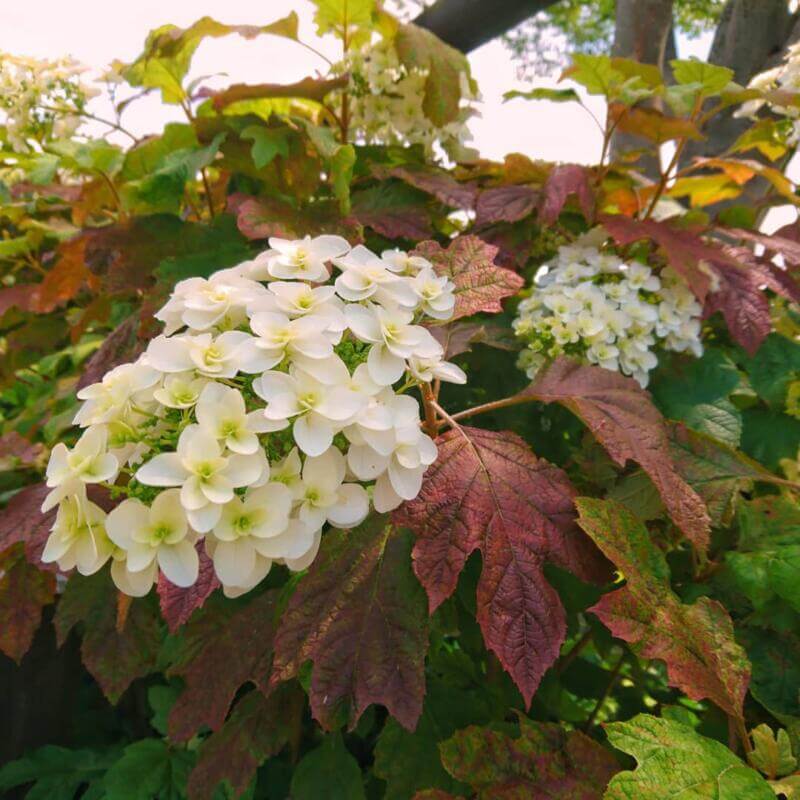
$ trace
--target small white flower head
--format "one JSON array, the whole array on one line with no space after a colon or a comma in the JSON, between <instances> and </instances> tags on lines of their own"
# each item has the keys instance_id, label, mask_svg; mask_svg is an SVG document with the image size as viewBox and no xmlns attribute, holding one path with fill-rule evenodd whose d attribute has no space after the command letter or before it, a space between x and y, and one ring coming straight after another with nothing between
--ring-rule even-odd
<instances>
[{"instance_id":1,"label":"small white flower head","mask_svg":"<svg viewBox=\"0 0 800 800\"><path fill-rule=\"evenodd\" d=\"M351 248L345 239L338 236L323 235L314 238L307 236L302 240L294 241L273 237L269 239L269 243L274 252L268 263L268 270L271 277L284 280L303 280L316 283L327 281L329 274L326 264L334 259L345 254Z\"/></svg>"},{"instance_id":2,"label":"small white flower head","mask_svg":"<svg viewBox=\"0 0 800 800\"><path fill-rule=\"evenodd\" d=\"M407 390L433 381L465 382L463 370L445 361L443 350L423 322L446 322L454 310L453 285L423 258L389 250L380 258L361 245L353 249L339 236L322 236L294 241L272 238L270 249L249 261L203 278L183 280L157 315L167 332L153 339L137 362L112 369L100 382L81 390L77 424L88 426L72 449L58 443L53 449L46 476L50 491L43 508L60 507L43 558L89 575L107 563L116 586L130 596L145 596L161 576L179 587L191 586L198 577L199 548L204 547L227 596L235 597L254 588L277 563L296 572L313 562L328 526L348 528L361 524L372 508L385 512L418 493L424 472L436 457L436 446L421 430L420 405ZM673 310L684 300L675 288L657 318L674 340L688 333L673 323ZM106 486L118 503L107 515L87 498L87 484ZM576 310L586 311L583 300L573 300ZM643 356L629 355L639 365Z\"/></svg>"},{"instance_id":3,"label":"small white flower head","mask_svg":"<svg viewBox=\"0 0 800 800\"><path fill-rule=\"evenodd\" d=\"M72 494L85 493L85 485L111 481L116 478L119 468L118 459L106 450L107 434L105 426L91 426L85 431L71 450L62 443L58 443L52 450L46 473L46 485L51 489L44 501L41 511L45 512L57 505L62 499Z\"/></svg>"},{"instance_id":4,"label":"small white flower head","mask_svg":"<svg viewBox=\"0 0 800 800\"><path fill-rule=\"evenodd\" d=\"M46 543L41 559L45 563L57 562L60 569L65 572L75 567L82 575L90 575L98 571L110 558L113 548L105 529L106 513L95 504L87 499L79 496L69 496L60 504L54 525Z\"/></svg>"},{"instance_id":5,"label":"small white flower head","mask_svg":"<svg viewBox=\"0 0 800 800\"><path fill-rule=\"evenodd\" d=\"M146 570L151 571L154 561L168 580L177 586L190 587L198 578L199 560L178 489L172 489L159 494L149 508L139 500L130 498L123 501L108 514L106 525L109 538L126 553L126 568L129 573L137 573Z\"/></svg>"},{"instance_id":6,"label":"small white flower head","mask_svg":"<svg viewBox=\"0 0 800 800\"><path fill-rule=\"evenodd\" d=\"M653 347L682 352L703 353L700 338L700 317L702 310L689 289L671 269L665 269L657 276L648 265L635 261L626 263L615 254L601 250L608 234L598 227L573 244L561 247L554 264L540 267L532 294L519 303L517 317L512 324L515 334L527 344L517 363L531 379L547 360L565 352L606 369L620 371L646 386L649 373L659 361Z\"/></svg>"}]
</instances>

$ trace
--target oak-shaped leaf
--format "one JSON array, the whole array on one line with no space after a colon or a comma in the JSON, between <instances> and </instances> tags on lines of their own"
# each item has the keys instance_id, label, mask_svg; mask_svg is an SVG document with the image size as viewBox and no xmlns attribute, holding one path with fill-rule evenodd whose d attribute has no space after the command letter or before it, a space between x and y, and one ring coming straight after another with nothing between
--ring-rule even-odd
<instances>
[{"instance_id":1,"label":"oak-shaped leaf","mask_svg":"<svg viewBox=\"0 0 800 800\"><path fill-rule=\"evenodd\" d=\"M469 726L439 745L443 766L458 780L471 786L477 800L517 800L521 798L550 798L554 800L601 800L605 787L618 769L617 761L610 751L578 730L567 732L557 724L534 721L519 715L519 736L515 738L491 728Z\"/></svg>"},{"instance_id":2,"label":"oak-shaped leaf","mask_svg":"<svg viewBox=\"0 0 800 800\"><path fill-rule=\"evenodd\" d=\"M97 288L99 282L87 267L85 256L88 238L84 236L79 236L60 245L57 250L57 259L37 288L34 310L39 313L48 313L73 299L87 283L91 288Z\"/></svg>"},{"instance_id":3,"label":"oak-shaped leaf","mask_svg":"<svg viewBox=\"0 0 800 800\"><path fill-rule=\"evenodd\" d=\"M63 644L72 629L80 624L82 628L81 656L83 663L98 683L108 699L115 704L132 681L148 674L155 669L158 652L162 641L162 627L151 597L133 600L122 630L117 629L117 592L107 571L103 570L91 576L72 576L57 606L54 622L59 647Z\"/></svg>"},{"instance_id":4,"label":"oak-shaped leaf","mask_svg":"<svg viewBox=\"0 0 800 800\"><path fill-rule=\"evenodd\" d=\"M653 481L672 520L701 551L708 547L710 519L703 501L678 472L671 456L666 424L647 393L633 379L600 367L584 365L566 357L559 357L539 373L524 394L546 403L557 402L569 409L583 421L617 464L623 467L629 459L638 463Z\"/></svg>"},{"instance_id":5,"label":"oak-shaped leaf","mask_svg":"<svg viewBox=\"0 0 800 800\"><path fill-rule=\"evenodd\" d=\"M204 740L198 751L197 763L188 777L188 795L194 800L212 800L220 783L225 782L230 788L234 797L240 797L255 775L258 768L266 759L280 752L293 736L304 707L305 696L297 685L281 686L267 698L258 690L250 692L237 702L229 718L220 729Z\"/></svg>"},{"instance_id":6,"label":"oak-shaped leaf","mask_svg":"<svg viewBox=\"0 0 800 800\"><path fill-rule=\"evenodd\" d=\"M782 481L752 459L708 435L691 430L681 423L669 422L670 451L677 470L684 479L700 496L707 507L712 524L716 527L730 522L739 494L755 481L769 482Z\"/></svg>"},{"instance_id":7,"label":"oak-shaped leaf","mask_svg":"<svg viewBox=\"0 0 800 800\"><path fill-rule=\"evenodd\" d=\"M595 205L594 193L592 187L592 174L590 169L584 166L576 164L561 164L553 167L543 187L539 210L539 217L542 223L549 225L557 221L570 196L575 196L578 202L578 206L586 219L591 220L593 216Z\"/></svg>"},{"instance_id":8,"label":"oak-shaped leaf","mask_svg":"<svg viewBox=\"0 0 800 800\"><path fill-rule=\"evenodd\" d=\"M769 617L771 608L788 606L800 613L800 510L792 498L771 495L757 498L741 505L737 515L739 534L736 548L725 552L725 565L727 581L746 596L755 610Z\"/></svg>"},{"instance_id":9,"label":"oak-shaped leaf","mask_svg":"<svg viewBox=\"0 0 800 800\"><path fill-rule=\"evenodd\" d=\"M719 284L717 288L707 296L703 315L707 317L718 311L722 313L732 338L746 350L749 355L754 355L771 331L772 327L769 301L762 288L766 281L763 271L744 266L717 262L715 266ZM748 256L750 251L745 251L742 255Z\"/></svg>"},{"instance_id":10,"label":"oak-shaped leaf","mask_svg":"<svg viewBox=\"0 0 800 800\"><path fill-rule=\"evenodd\" d=\"M168 733L174 741L187 741L205 725L215 732L222 727L236 693L242 685L250 681L262 690L266 690L272 656L277 600L275 591L266 591L243 605L223 602L223 598L215 597L216 602L208 602L182 629L181 649L169 669L169 676L180 676L186 685L171 709L168 720Z\"/></svg>"},{"instance_id":11,"label":"oak-shaped leaf","mask_svg":"<svg viewBox=\"0 0 800 800\"><path fill-rule=\"evenodd\" d=\"M416 189L399 181L384 181L372 187L352 193L351 215L361 224L390 239L402 238L417 241L429 238L433 233L426 209L427 197Z\"/></svg>"},{"instance_id":12,"label":"oak-shaped leaf","mask_svg":"<svg viewBox=\"0 0 800 800\"><path fill-rule=\"evenodd\" d=\"M430 260L439 275L446 276L455 284L455 309L451 321L480 312L497 313L502 311L501 300L515 294L524 284L524 279L512 271L494 264L499 248L486 243L476 236L458 236L446 249L434 241L423 241L413 252Z\"/></svg>"},{"instance_id":13,"label":"oak-shaped leaf","mask_svg":"<svg viewBox=\"0 0 800 800\"><path fill-rule=\"evenodd\" d=\"M742 707L750 676L750 665L744 652L734 639L732 621L724 606L703 596L692 604L683 604L671 588L669 570L665 557L652 540L644 524L622 505L612 500L577 498L579 524L626 579L625 585L605 595L589 610L598 616L615 636L631 644L641 657L662 660L666 665L669 684L677 687L692 699L710 699L731 717L742 719Z\"/></svg>"},{"instance_id":14,"label":"oak-shaped leaf","mask_svg":"<svg viewBox=\"0 0 800 800\"><path fill-rule=\"evenodd\" d=\"M295 677L305 661L314 661L309 696L313 716L327 729L337 728L344 717L352 728L370 703L381 703L405 727L413 730L421 712L425 686L424 661L428 638L424 594L411 570L411 536L389 523L387 516L374 514L355 529L347 531L332 530L324 536L319 554L296 588L282 616L275 638L275 654L270 686Z\"/></svg>"},{"instance_id":15,"label":"oak-shaped leaf","mask_svg":"<svg viewBox=\"0 0 800 800\"><path fill-rule=\"evenodd\" d=\"M458 182L448 171L430 166L409 164L401 166L394 167L387 171L379 167L373 168L373 174L379 178L389 176L398 178L411 186L431 195L444 204L453 208L470 209L474 207L477 195L477 190L474 184Z\"/></svg>"},{"instance_id":16,"label":"oak-shaped leaf","mask_svg":"<svg viewBox=\"0 0 800 800\"><path fill-rule=\"evenodd\" d=\"M144 349L148 336L143 333L139 314L132 314L117 326L105 339L102 344L87 361L77 386L79 390L87 386L100 381L106 373L118 365L135 360Z\"/></svg>"},{"instance_id":17,"label":"oak-shaped leaf","mask_svg":"<svg viewBox=\"0 0 800 800\"><path fill-rule=\"evenodd\" d=\"M40 463L47 453L42 443L34 443L12 430L0 436L0 471L29 467L33 467Z\"/></svg>"},{"instance_id":18,"label":"oak-shaped leaf","mask_svg":"<svg viewBox=\"0 0 800 800\"><path fill-rule=\"evenodd\" d=\"M660 800L665 797L665 788L672 797L713 798L720 800L775 800L775 794L767 782L754 770L741 761L731 750L719 742L702 736L691 728L678 722L640 713L630 721L609 723L606 727L609 740L614 747L635 757L639 766L633 771L623 771L613 776L603 800Z\"/></svg>"},{"instance_id":19,"label":"oak-shaped leaf","mask_svg":"<svg viewBox=\"0 0 800 800\"><path fill-rule=\"evenodd\" d=\"M721 249L705 242L695 231L679 228L667 222L651 220L638 220L619 215L601 217L601 223L618 245L624 246L643 239L650 239L658 245L670 266L682 277L698 299L703 303L711 287L711 279L708 264L715 264L720 261L727 263L731 261Z\"/></svg>"},{"instance_id":20,"label":"oak-shaped leaf","mask_svg":"<svg viewBox=\"0 0 800 800\"><path fill-rule=\"evenodd\" d=\"M55 578L52 574L42 571L27 561L21 545L17 544L0 558L0 651L18 663L28 650L41 621L42 609L53 601L55 590Z\"/></svg>"},{"instance_id":21,"label":"oak-shaped leaf","mask_svg":"<svg viewBox=\"0 0 800 800\"><path fill-rule=\"evenodd\" d=\"M400 61L410 70L421 70L426 75L422 100L422 109L427 117L435 126L442 127L455 120L458 116L461 96L462 75L468 79L470 75L469 62L464 54L447 44L430 31L410 23L398 26L394 41L395 48Z\"/></svg>"},{"instance_id":22,"label":"oak-shaped leaf","mask_svg":"<svg viewBox=\"0 0 800 800\"><path fill-rule=\"evenodd\" d=\"M621 103L612 103L609 108L609 114L615 125L615 131L641 136L659 145L671 140L680 139L702 140L703 136L691 120L680 117L670 116L654 108L640 107L630 107Z\"/></svg>"},{"instance_id":23,"label":"oak-shaped leaf","mask_svg":"<svg viewBox=\"0 0 800 800\"><path fill-rule=\"evenodd\" d=\"M459 575L472 551L481 550L484 565L477 589L477 617L487 647L494 651L529 705L544 672L557 659L565 633L565 613L558 595L544 577L543 565L547 560L589 579L603 569L596 551L575 526L573 499L575 492L564 471L536 457L517 434L462 427L437 437L438 459L427 471L419 497L402 505L396 512L397 523L410 527L417 536L413 554L415 571L427 592L431 614L455 590Z\"/></svg>"},{"instance_id":24,"label":"oak-shaped leaf","mask_svg":"<svg viewBox=\"0 0 800 800\"><path fill-rule=\"evenodd\" d=\"M214 590L221 585L215 574L212 561L205 552L205 548L198 544L197 548L199 557L199 573L196 582L191 586L186 588L178 587L171 583L161 574L158 581L157 588L161 611L170 631L174 633L178 628L187 622L195 610L202 606Z\"/></svg>"},{"instance_id":25,"label":"oak-shaped leaf","mask_svg":"<svg viewBox=\"0 0 800 800\"><path fill-rule=\"evenodd\" d=\"M539 192L530 187L522 185L508 185L487 188L479 193L476 208L476 225L483 225L501 222L515 222L524 218L533 212L539 199Z\"/></svg>"},{"instance_id":26,"label":"oak-shaped leaf","mask_svg":"<svg viewBox=\"0 0 800 800\"><path fill-rule=\"evenodd\" d=\"M41 556L56 515L56 508L44 514L41 513L41 506L49 490L43 481L23 488L11 498L0 516L0 554L19 542L23 542L27 560L42 569L56 570L56 565L45 565L41 563Z\"/></svg>"}]
</instances>

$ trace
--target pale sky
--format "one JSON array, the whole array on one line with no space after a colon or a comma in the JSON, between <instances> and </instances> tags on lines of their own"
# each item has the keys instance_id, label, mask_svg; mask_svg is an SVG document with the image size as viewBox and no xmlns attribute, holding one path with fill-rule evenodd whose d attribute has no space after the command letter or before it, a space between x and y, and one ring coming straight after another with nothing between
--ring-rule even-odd
<instances>
[{"instance_id":1,"label":"pale sky","mask_svg":"<svg viewBox=\"0 0 800 800\"><path fill-rule=\"evenodd\" d=\"M66 53L99 70L116 58L129 62L140 53L147 31L167 22L185 27L205 14L230 24L266 24L295 10L299 14L301 37L334 59L338 56L334 38L319 39L314 33L312 5L304 0L138 0L116 4L103 0L29 0L23 3L0 0L0 50L38 57L55 57ZM528 89L533 84L518 82L511 56L499 41L490 42L468 56L483 96L482 117L472 121L473 145L487 158L501 158L508 152L521 152L542 160L596 163L600 153L600 134L586 112L575 104L557 104L516 100L503 104L502 94L512 88ZM236 36L202 42L194 58L190 77L224 73L228 76L205 81L209 85L223 86L232 82L291 82L325 69L326 63L294 42L267 35L248 42ZM138 136L156 131L169 119L181 119L180 109L163 106L155 95L133 104L123 121ZM681 57L707 55L710 36L693 41L680 41ZM766 227L770 230L795 216L772 212ZM600 119L603 115L603 105L598 98L584 99ZM536 80L533 85L555 86L556 77Z\"/></svg>"}]
</instances>

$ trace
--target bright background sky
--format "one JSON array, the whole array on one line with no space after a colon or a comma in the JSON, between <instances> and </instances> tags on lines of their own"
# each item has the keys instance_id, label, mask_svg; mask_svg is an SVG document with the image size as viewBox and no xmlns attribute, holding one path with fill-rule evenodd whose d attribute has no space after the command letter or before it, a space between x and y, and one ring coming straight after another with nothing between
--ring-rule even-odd
<instances>
[{"instance_id":1,"label":"bright background sky","mask_svg":"<svg viewBox=\"0 0 800 800\"><path fill-rule=\"evenodd\" d=\"M118 4L107 0L31 0L21 3L0 0L0 50L37 57L53 57L68 54L99 70L115 59L131 61L140 53L148 30L168 22L184 27L206 14L229 24L266 24L295 10L300 18L300 37L335 59L338 55L334 38L319 39L314 33L312 5L304 0L137 0ZM596 163L600 152L600 133L585 111L575 104L557 104L516 100L503 104L502 94L512 88L530 88L531 84L518 82L514 63L505 47L497 40L483 46L468 56L483 95L482 118L472 121L473 143L484 157L501 158L508 152L520 152L545 160ZM224 72L228 76L204 82L221 87L230 82L291 82L326 68L323 61L294 42L267 35L250 41L235 36L203 41L194 58L191 77ZM179 108L163 106L155 96L136 102L124 118L124 124L138 135L151 134L171 119L182 119ZM710 36L679 42L680 57L706 57L710 44ZM774 210L765 225L768 231L795 218L792 211ZM596 98L586 98L587 105L602 118L602 103ZM555 85L556 77L536 80L533 85Z\"/></svg>"}]
</instances>

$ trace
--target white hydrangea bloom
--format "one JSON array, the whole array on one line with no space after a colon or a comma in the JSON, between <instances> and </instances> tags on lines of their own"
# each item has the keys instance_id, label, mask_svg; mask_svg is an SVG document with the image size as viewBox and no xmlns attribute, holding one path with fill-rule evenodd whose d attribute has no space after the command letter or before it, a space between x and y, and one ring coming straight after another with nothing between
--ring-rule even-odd
<instances>
[{"instance_id":1,"label":"white hydrangea bloom","mask_svg":"<svg viewBox=\"0 0 800 800\"><path fill-rule=\"evenodd\" d=\"M429 71L419 68L409 68L401 62L392 41L386 39L349 52L344 60L334 67L335 71L349 75L350 121L351 129L357 137L368 143L421 145L429 155L439 148L455 160L464 160L475 153L465 145L472 138L468 126L469 118L479 115L475 103L480 99L467 72L459 72L461 107L455 120L443 126L437 126L425 115L421 101Z\"/></svg>"},{"instance_id":2,"label":"white hydrangea bloom","mask_svg":"<svg viewBox=\"0 0 800 800\"><path fill-rule=\"evenodd\" d=\"M658 364L655 347L701 356L701 307L688 288L670 268L663 269L657 276L645 263L624 262L616 255L588 245L587 238L599 239L594 231L583 240L560 248L556 261L540 269L530 295L520 302L513 329L526 344L518 364L532 379L548 358L564 353L580 358L590 363L634 377L643 386L647 385L650 371Z\"/></svg>"},{"instance_id":3,"label":"white hydrangea bloom","mask_svg":"<svg viewBox=\"0 0 800 800\"><path fill-rule=\"evenodd\" d=\"M270 249L248 262L209 276L182 281L156 316L166 328L134 363L114 368L99 382L80 391L82 403L74 421L86 429L72 449L61 443L53 449L46 479L51 490L44 508L60 507L43 558L89 575L111 561L110 573L119 590L136 597L148 593L161 574L176 586L190 586L198 577L199 549L205 549L227 596L237 596L257 586L276 562L294 570L305 569L315 558L326 526L350 528L363 522L372 507L385 512L418 494L425 469L436 459L436 445L421 429L420 404L407 390L431 381L465 382L463 370L445 361L442 347L422 323L438 324L453 315L453 285L424 259L395 250L378 256L360 245L352 250L341 236L321 236L294 241L270 239ZM107 486L118 504L107 514L87 498L86 484ZM658 314L658 325L667 327L685 300L676 293Z\"/></svg>"}]
</instances>

